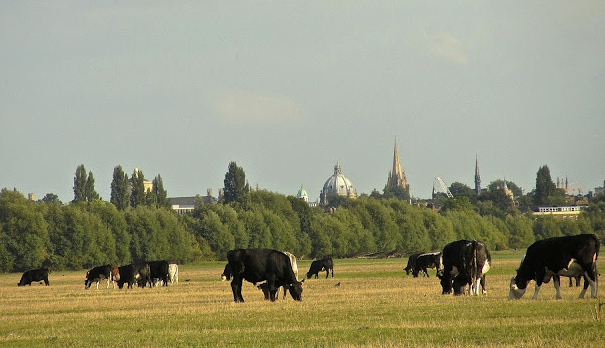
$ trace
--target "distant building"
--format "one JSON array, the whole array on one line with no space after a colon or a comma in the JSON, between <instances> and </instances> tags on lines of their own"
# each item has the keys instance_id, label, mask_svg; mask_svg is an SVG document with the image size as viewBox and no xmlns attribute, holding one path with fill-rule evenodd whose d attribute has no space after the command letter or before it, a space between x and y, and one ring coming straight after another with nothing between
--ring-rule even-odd
<instances>
[{"instance_id":1,"label":"distant building","mask_svg":"<svg viewBox=\"0 0 605 348\"><path fill-rule=\"evenodd\" d=\"M308 203L309 201L309 197L306 190L301 186L300 190L298 192L296 197L303 200Z\"/></svg>"},{"instance_id":2,"label":"distant building","mask_svg":"<svg viewBox=\"0 0 605 348\"><path fill-rule=\"evenodd\" d=\"M542 207L538 207L534 214L535 215L551 215L558 219L570 219L577 220L578 216L584 208L584 206L544 206Z\"/></svg>"},{"instance_id":3,"label":"distant building","mask_svg":"<svg viewBox=\"0 0 605 348\"><path fill-rule=\"evenodd\" d=\"M478 196L481 192L481 179L479 171L478 162L478 158L476 155L475 177L475 192Z\"/></svg>"},{"instance_id":4,"label":"distant building","mask_svg":"<svg viewBox=\"0 0 605 348\"><path fill-rule=\"evenodd\" d=\"M207 196L202 196L180 197L176 197L168 198L169 201L173 210L180 214L188 213L192 212L195 208L196 203L199 199L203 204L216 204L218 201L218 199L212 196L212 189L207 189Z\"/></svg>"},{"instance_id":5,"label":"distant building","mask_svg":"<svg viewBox=\"0 0 605 348\"><path fill-rule=\"evenodd\" d=\"M153 182L149 180L145 179L144 179L143 183L144 187L144 191L146 194L149 190L149 192L153 190ZM132 193L133 178L132 177L128 179L129 184L128 189L129 187L129 193ZM137 168L136 167L134 171L138 176L139 169Z\"/></svg>"},{"instance_id":6,"label":"distant building","mask_svg":"<svg viewBox=\"0 0 605 348\"><path fill-rule=\"evenodd\" d=\"M402 170L399 156L398 151L397 142L395 138L394 152L393 159L393 165L392 169L389 173L386 185L388 187L401 187L405 189L411 197L410 186L408 182L404 171Z\"/></svg>"},{"instance_id":7,"label":"distant building","mask_svg":"<svg viewBox=\"0 0 605 348\"><path fill-rule=\"evenodd\" d=\"M355 189L351 181L346 177L342 173L341 166L337 163L334 167L334 174L330 177L326 181L320 194L320 205L328 205L330 197L335 196L344 196L350 198L356 198L357 194Z\"/></svg>"}]
</instances>

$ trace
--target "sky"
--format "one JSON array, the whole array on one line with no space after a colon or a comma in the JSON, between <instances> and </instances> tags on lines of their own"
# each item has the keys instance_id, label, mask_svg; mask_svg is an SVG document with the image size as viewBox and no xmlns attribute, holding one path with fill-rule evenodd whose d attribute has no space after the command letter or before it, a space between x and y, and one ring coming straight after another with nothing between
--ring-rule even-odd
<instances>
[{"instance_id":1,"label":"sky","mask_svg":"<svg viewBox=\"0 0 605 348\"><path fill-rule=\"evenodd\" d=\"M209 188L217 195L231 161L243 168L250 186L292 196L303 186L314 202L331 174L337 162L360 194L383 189L393 162L395 139L413 197L430 198L435 177L473 187L476 157L484 187L494 180L507 179L528 192L534 189L537 170L547 164L553 180L567 178L571 187L581 187L584 194L605 182L605 1L592 1L284 1L258 0L238 1L5 1L0 2L0 188L16 189L23 194L35 193L37 200L52 192L65 203L73 199L73 181L77 167L82 164L94 175L97 192L108 201L114 167L120 165L129 176L138 167L149 181L160 174L169 197L204 195Z\"/></svg>"}]
</instances>

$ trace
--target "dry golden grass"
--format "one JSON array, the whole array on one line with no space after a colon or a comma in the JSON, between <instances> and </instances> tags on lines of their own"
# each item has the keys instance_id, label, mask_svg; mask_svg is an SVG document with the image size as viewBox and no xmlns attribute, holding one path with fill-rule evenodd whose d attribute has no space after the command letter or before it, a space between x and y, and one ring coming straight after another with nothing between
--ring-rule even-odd
<instances>
[{"instance_id":1,"label":"dry golden grass","mask_svg":"<svg viewBox=\"0 0 605 348\"><path fill-rule=\"evenodd\" d=\"M229 283L219 281L224 262L212 262L180 266L180 284L163 288L122 290L104 288L84 290L84 272L53 272L50 276L51 287L35 284L30 287L17 288L20 274L0 274L0 346L13 347L45 346L158 347L273 347L522 347L598 347L605 346L605 324L594 319L596 300L576 299L580 289L563 287L563 300L554 300L554 288L550 283L543 287L538 301L529 300L533 292L533 284L521 301L508 301L508 282L519 262L522 253L494 253L494 264L487 277L488 295L480 297L463 297L443 296L433 270L430 278L411 278L402 272L406 259L370 260L335 260L335 278L325 279L325 272L319 278L304 281L303 302L296 302L289 298L272 303L264 301L262 293L249 283L244 283L243 293L246 303L234 304ZM310 261L299 261L300 275L309 268Z\"/></svg>"}]
</instances>

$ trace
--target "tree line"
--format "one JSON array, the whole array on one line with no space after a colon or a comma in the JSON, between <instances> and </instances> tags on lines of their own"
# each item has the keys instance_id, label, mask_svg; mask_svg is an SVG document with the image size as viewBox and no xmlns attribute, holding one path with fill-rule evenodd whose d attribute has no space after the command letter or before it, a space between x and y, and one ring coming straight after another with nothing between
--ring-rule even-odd
<instances>
[{"instance_id":1,"label":"tree line","mask_svg":"<svg viewBox=\"0 0 605 348\"><path fill-rule=\"evenodd\" d=\"M484 241L490 250L523 249L538 239L583 233L596 233L601 239L605 238L605 196L599 196L574 220L558 220L550 216L535 216L531 212L523 213L513 204L494 196L494 201L461 195L445 201L439 212L392 196L392 192L364 194L355 199L333 196L329 207L311 207L301 199L263 190L250 190L242 168L231 162L224 179L224 194L219 204L205 204L199 199L192 213L180 215L161 202L166 190L144 191L133 188L138 184L139 174L134 172L130 183L122 170L114 170L115 186L127 184L126 189L114 193L112 181L112 198L108 203L94 196L94 178L82 168L78 167L74 180L74 201L64 204L55 199L29 200L16 190L3 189L0 193L0 272L17 271L44 266L57 270L66 269L77 270L107 263L124 264L140 260L164 259L180 263L204 260L224 260L228 250L236 248L269 248L293 252L298 258L335 257L354 257L362 255L405 255L413 252L441 250L447 243L459 239L476 239ZM156 183L162 181L158 174ZM139 197L133 201L132 194Z\"/></svg>"}]
</instances>

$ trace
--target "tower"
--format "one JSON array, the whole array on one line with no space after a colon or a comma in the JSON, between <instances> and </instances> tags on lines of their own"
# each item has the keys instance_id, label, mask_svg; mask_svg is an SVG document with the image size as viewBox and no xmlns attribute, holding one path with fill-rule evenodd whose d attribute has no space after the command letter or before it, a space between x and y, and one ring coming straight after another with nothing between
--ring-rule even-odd
<instances>
[{"instance_id":1,"label":"tower","mask_svg":"<svg viewBox=\"0 0 605 348\"><path fill-rule=\"evenodd\" d=\"M387 182L386 186L390 186L394 187L398 186L404 188L410 195L410 187L407 181L405 173L401 168L396 138L395 140L393 162L393 168L389 173Z\"/></svg>"},{"instance_id":2,"label":"tower","mask_svg":"<svg viewBox=\"0 0 605 348\"><path fill-rule=\"evenodd\" d=\"M476 154L476 159L475 178L475 192L478 196L480 194L481 190L481 181L478 164L478 158Z\"/></svg>"}]
</instances>

